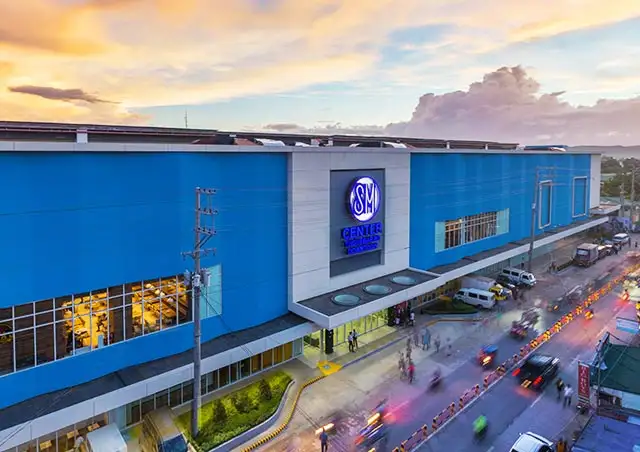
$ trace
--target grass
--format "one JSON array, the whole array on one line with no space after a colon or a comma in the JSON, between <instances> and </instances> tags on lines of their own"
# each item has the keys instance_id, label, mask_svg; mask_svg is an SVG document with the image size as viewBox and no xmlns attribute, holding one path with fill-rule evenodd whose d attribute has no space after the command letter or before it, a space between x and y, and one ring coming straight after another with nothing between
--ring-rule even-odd
<instances>
[{"instance_id":1,"label":"grass","mask_svg":"<svg viewBox=\"0 0 640 452\"><path fill-rule=\"evenodd\" d=\"M206 404L201 407L201 427L198 436L193 440L201 450L210 450L245 432L269 419L276 411L281 401L287 387L292 380L288 374L281 371L266 375L263 379ZM178 417L178 421L184 432L190 433L190 410Z\"/></svg>"},{"instance_id":2,"label":"grass","mask_svg":"<svg viewBox=\"0 0 640 452\"><path fill-rule=\"evenodd\" d=\"M473 314L478 312L478 309L472 306L456 300L444 299L438 299L432 304L424 308L423 312L433 315L454 314Z\"/></svg>"}]
</instances>

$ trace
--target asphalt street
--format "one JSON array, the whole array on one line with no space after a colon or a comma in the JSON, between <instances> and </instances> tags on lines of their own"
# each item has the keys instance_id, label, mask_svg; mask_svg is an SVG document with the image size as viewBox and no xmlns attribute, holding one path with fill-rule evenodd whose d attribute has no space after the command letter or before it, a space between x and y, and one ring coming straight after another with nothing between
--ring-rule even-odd
<instances>
[{"instance_id":1,"label":"asphalt street","mask_svg":"<svg viewBox=\"0 0 640 452\"><path fill-rule=\"evenodd\" d=\"M444 427L419 450L426 452L445 450L464 450L470 452L479 452L508 450L520 433L532 430L554 440L563 427L576 414L569 409L563 409L558 402L555 388L552 383L540 393L522 388L514 378L509 375L494 386L475 403ZM538 352L558 357L561 361L560 376L577 390L577 364L579 359L589 359L594 352L596 344L607 329L615 329L615 318L624 310L633 311L632 303L621 303L618 292L614 292L594 304L595 317L590 320L581 317L566 327L548 342L540 347ZM489 422L489 429L486 437L479 443L474 440L472 432L472 423L479 415L485 415ZM560 416L556 414L563 411L568 414ZM524 422L517 422L522 417ZM517 425L517 431L512 426Z\"/></svg>"},{"instance_id":2,"label":"asphalt street","mask_svg":"<svg viewBox=\"0 0 640 452\"><path fill-rule=\"evenodd\" d=\"M470 411L451 423L456 428L446 427L429 444L433 450L475 450L486 451L500 432L506 429L510 423L535 402L538 396L523 390L508 378L482 397ZM428 377L423 374L414 384L414 395L391 403L394 421L389 438L389 451L397 446L425 424L429 425L436 414L451 403L456 402L465 390L481 383L488 370L484 370L477 364L474 351L453 369L442 364L445 377L440 388L432 391L427 389ZM370 394L369 399L357 406L343 407L336 396L336 412L320 422L311 423L315 426L304 431L291 432L261 448L260 452L309 452L319 450L319 441L314 429L331 422L335 427L330 437L330 451L352 451L355 438L359 429L364 426L370 411L383 395ZM623 269L623 259L604 260L590 269L569 268L562 276L543 276L540 285L529 294L531 304L557 297L568 290L579 281L593 280L596 276L610 270L614 274ZM484 412L491 420L492 432L480 446L472 443L471 426L474 410ZM497 364L516 354L526 342L512 338L505 334L494 344L498 346ZM556 345L550 344L544 347L557 347L559 358L570 361L586 346L584 341L565 343L554 337ZM594 329L602 328L606 316L597 315L587 326L587 331L581 331L581 321L577 321L560 334L567 337L594 334ZM536 329L543 330L550 326L567 311L568 307L555 312L548 312L544 309L539 310L541 317ZM445 349L432 359L435 364L448 362ZM388 386L395 387L406 386L406 382L392 381ZM609 302L604 299L599 301L596 310L601 310ZM389 388L380 388L380 394L389 394ZM503 326L506 334L510 325L505 322ZM478 341L476 351L484 344Z\"/></svg>"}]
</instances>

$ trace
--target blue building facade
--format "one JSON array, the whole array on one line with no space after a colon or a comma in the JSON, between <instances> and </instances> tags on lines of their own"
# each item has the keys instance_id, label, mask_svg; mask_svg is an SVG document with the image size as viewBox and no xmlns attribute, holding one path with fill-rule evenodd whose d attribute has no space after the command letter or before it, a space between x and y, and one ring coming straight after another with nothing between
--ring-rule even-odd
<instances>
[{"instance_id":1,"label":"blue building facade","mask_svg":"<svg viewBox=\"0 0 640 452\"><path fill-rule=\"evenodd\" d=\"M0 153L3 176L0 180L1 213L0 230L0 266L10 278L0 301L0 375L0 408L49 392L83 383L114 371L188 350L193 344L188 294L181 273L194 265L180 254L194 247L195 187L216 187L214 198L216 235L206 246L216 247L216 254L203 257L202 265L215 270L208 303L223 307L209 310L203 322L203 342L227 333L259 325L287 313L287 158L285 154L199 153ZM162 300L144 291L166 291ZM73 329L84 329L83 337L74 337ZM167 290L160 286L167 280ZM161 302L162 309L153 306Z\"/></svg>"},{"instance_id":2,"label":"blue building facade","mask_svg":"<svg viewBox=\"0 0 640 452\"><path fill-rule=\"evenodd\" d=\"M536 227L536 235L586 219L588 215L591 161L590 155L556 153L538 154L511 153L497 154L482 154L443 153L439 154L412 154L411 159L410 240L410 267L425 270L454 262L469 256L529 237L531 233L531 206L534 201L534 187L538 179L538 197ZM465 221L478 222L476 238L464 228ZM495 229L482 227L482 223L495 223Z\"/></svg>"}]
</instances>

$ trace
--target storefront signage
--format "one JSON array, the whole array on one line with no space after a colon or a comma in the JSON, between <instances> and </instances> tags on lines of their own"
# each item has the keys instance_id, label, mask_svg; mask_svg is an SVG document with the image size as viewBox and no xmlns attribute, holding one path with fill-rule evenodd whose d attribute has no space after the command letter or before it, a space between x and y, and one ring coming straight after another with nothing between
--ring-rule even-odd
<instances>
[{"instance_id":1,"label":"storefront signage","mask_svg":"<svg viewBox=\"0 0 640 452\"><path fill-rule=\"evenodd\" d=\"M590 368L587 364L579 363L578 368L578 396L581 400L586 401L590 401Z\"/></svg>"},{"instance_id":2,"label":"storefront signage","mask_svg":"<svg viewBox=\"0 0 640 452\"><path fill-rule=\"evenodd\" d=\"M640 326L639 322L634 320L617 317L616 320L616 329L622 331L633 334L638 334L640 331Z\"/></svg>"},{"instance_id":3,"label":"storefront signage","mask_svg":"<svg viewBox=\"0 0 640 452\"><path fill-rule=\"evenodd\" d=\"M375 250L379 247L383 231L383 226L381 222L343 228L341 234L346 254L353 255Z\"/></svg>"},{"instance_id":4,"label":"storefront signage","mask_svg":"<svg viewBox=\"0 0 640 452\"><path fill-rule=\"evenodd\" d=\"M377 182L372 177L364 176L356 179L351 186L348 195L348 206L351 216L358 222L364 223L373 219L380 209L381 203L381 191Z\"/></svg>"}]
</instances>

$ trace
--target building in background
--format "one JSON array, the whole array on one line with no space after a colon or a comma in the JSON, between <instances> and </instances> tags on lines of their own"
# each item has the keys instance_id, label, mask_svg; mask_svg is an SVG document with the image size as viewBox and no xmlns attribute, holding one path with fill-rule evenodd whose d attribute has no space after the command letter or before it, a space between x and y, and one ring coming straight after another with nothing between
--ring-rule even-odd
<instances>
[{"instance_id":1,"label":"building in background","mask_svg":"<svg viewBox=\"0 0 640 452\"><path fill-rule=\"evenodd\" d=\"M192 265L181 256L193 247L195 187L215 188L215 254L202 259L211 277L202 297L202 388L207 394L295 358L318 359L343 342L351 329L370 335L391 331L391 309L410 301L421 303L467 274L523 264L531 234L531 206L537 191L538 203L534 218L536 256L549 251L559 242L608 221L591 213L600 204L600 155L540 149L517 149L516 144L339 136L318 138L291 135L233 134L204 130L0 123L1 204L1 264L7 276L0 307L0 450L67 450L77 435L104 423L116 423L122 430L139 422L146 413L162 406L179 407L193 398L191 289L185 285L183 273Z\"/></svg>"}]
</instances>

